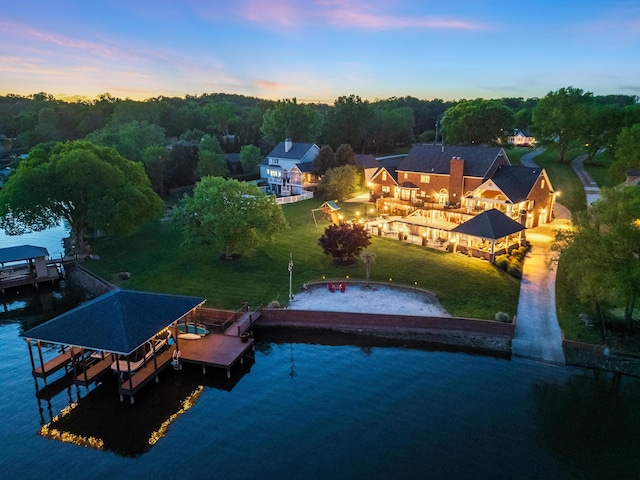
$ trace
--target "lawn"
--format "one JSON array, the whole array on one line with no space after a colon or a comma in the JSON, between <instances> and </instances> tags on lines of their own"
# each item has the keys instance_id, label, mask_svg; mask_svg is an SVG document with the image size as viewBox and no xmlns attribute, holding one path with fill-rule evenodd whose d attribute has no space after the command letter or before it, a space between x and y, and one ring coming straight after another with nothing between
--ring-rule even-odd
<instances>
[{"instance_id":1,"label":"lawn","mask_svg":"<svg viewBox=\"0 0 640 480\"><path fill-rule=\"evenodd\" d=\"M124 288L170 293L196 295L207 298L207 306L221 308L236 309L245 301L254 306L276 300L286 305L289 291L289 276L287 268L290 252L293 257L293 292L299 291L304 283L313 280L326 279L364 279L364 264L360 261L352 266L335 266L316 243L329 222L321 220L316 228L309 212L322 203L318 198L283 206L290 228L280 233L272 243L262 246L252 255L233 261L222 260L218 253L203 245L184 247L181 233L168 222L158 220L143 227L136 234L122 238L105 238L94 241L92 248L100 259L85 264L94 272ZM449 254L383 237L371 236L372 244L368 249L376 254L377 258L371 269L371 280L419 286L434 291L445 309L455 316L490 319L499 311L515 314L519 292L519 281L484 261L457 254ZM369 204L341 203L341 212L346 219L356 218L356 212L364 213ZM119 279L118 272L131 272L131 279Z\"/></svg>"}]
</instances>

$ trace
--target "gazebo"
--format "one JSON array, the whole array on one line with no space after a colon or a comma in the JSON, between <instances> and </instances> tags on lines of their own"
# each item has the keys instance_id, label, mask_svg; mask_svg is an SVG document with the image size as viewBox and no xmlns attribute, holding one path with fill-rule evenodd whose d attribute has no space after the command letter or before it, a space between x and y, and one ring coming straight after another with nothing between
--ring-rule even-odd
<instances>
[{"instance_id":1,"label":"gazebo","mask_svg":"<svg viewBox=\"0 0 640 480\"><path fill-rule=\"evenodd\" d=\"M451 230L451 233L467 236L466 252L482 257L487 256L490 263L494 262L496 254L509 251L509 243L511 235L518 234L526 229L525 227L496 209L492 209L486 211ZM469 237L478 238L483 245L474 248ZM497 243L503 243L500 249L496 250ZM454 246L454 250L458 247L459 238ZM489 246L484 246L488 241Z\"/></svg>"}]
</instances>

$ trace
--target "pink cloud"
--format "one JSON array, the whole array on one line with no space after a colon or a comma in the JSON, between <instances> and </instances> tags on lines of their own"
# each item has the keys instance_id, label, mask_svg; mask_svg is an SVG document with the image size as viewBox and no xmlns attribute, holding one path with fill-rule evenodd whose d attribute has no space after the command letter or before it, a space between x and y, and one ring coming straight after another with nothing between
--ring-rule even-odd
<instances>
[{"instance_id":1,"label":"pink cloud","mask_svg":"<svg viewBox=\"0 0 640 480\"><path fill-rule=\"evenodd\" d=\"M406 28L450 29L462 29L467 30L488 28L485 24L478 23L456 18L420 16L399 16L386 13L386 9L393 8L393 3L388 4L384 1L372 2L363 2L359 0L318 0L303 3L290 0L246 0L240 8L240 16L246 20L268 26L277 27L298 27L315 23L328 23L336 28L353 28L377 30L392 30Z\"/></svg>"},{"instance_id":2,"label":"pink cloud","mask_svg":"<svg viewBox=\"0 0 640 480\"><path fill-rule=\"evenodd\" d=\"M262 88L270 90L280 90L286 88L286 85L277 82L257 79L252 82L256 85L256 86Z\"/></svg>"}]
</instances>

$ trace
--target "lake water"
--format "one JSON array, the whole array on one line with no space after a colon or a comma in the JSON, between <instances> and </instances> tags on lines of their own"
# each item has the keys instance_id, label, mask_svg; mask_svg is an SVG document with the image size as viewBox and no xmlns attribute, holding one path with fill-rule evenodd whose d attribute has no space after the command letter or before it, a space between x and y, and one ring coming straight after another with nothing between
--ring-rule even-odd
<instances>
[{"instance_id":1,"label":"lake water","mask_svg":"<svg viewBox=\"0 0 640 480\"><path fill-rule=\"evenodd\" d=\"M334 334L280 330L256 330L257 349L253 361L234 367L230 381L223 372L210 371L204 376L198 367L164 371L158 384L149 384L136 398L135 405L120 402L111 378L88 390L68 385L64 378L36 395L26 343L18 335L47 313L14 307L0 312L0 422L0 471L3 478L146 479L150 478L291 479L341 478L348 479L490 479L637 478L640 470L640 380L574 368L545 365L521 359L496 358L455 351L440 351L424 344L410 344ZM44 424L65 433L67 439L101 440L102 450L44 437L40 433ZM50 305L69 309L63 292L55 290Z\"/></svg>"}]
</instances>

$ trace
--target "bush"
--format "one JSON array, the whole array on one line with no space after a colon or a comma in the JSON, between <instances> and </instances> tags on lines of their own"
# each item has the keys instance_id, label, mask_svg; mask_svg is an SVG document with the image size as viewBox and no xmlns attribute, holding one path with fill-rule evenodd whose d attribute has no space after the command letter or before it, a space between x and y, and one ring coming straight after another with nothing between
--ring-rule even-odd
<instances>
[{"instance_id":1,"label":"bush","mask_svg":"<svg viewBox=\"0 0 640 480\"><path fill-rule=\"evenodd\" d=\"M504 254L496 257L494 261L495 266L501 269L506 271L509 265L509 259L508 255Z\"/></svg>"},{"instance_id":2,"label":"bush","mask_svg":"<svg viewBox=\"0 0 640 480\"><path fill-rule=\"evenodd\" d=\"M499 322L510 323L511 323L511 317L508 313L500 311L495 314L494 320Z\"/></svg>"},{"instance_id":3,"label":"bush","mask_svg":"<svg viewBox=\"0 0 640 480\"><path fill-rule=\"evenodd\" d=\"M516 278L520 279L522 276L522 269L519 263L514 261L514 262L509 263L507 270L507 273Z\"/></svg>"}]
</instances>

